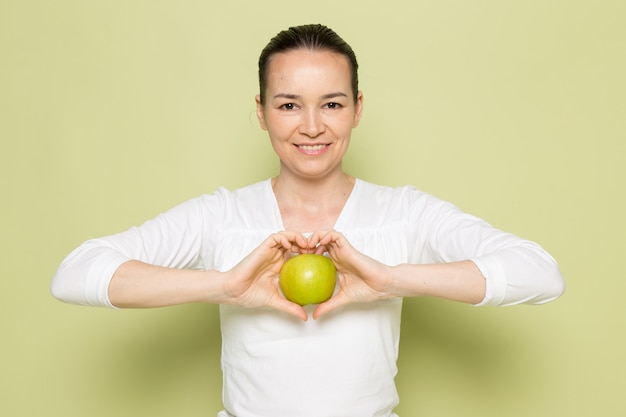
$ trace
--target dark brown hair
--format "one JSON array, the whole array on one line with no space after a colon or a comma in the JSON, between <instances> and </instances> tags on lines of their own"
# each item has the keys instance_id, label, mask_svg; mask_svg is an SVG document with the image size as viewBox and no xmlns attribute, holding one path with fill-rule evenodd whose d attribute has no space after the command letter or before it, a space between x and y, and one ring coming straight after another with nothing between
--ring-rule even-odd
<instances>
[{"instance_id":1,"label":"dark brown hair","mask_svg":"<svg viewBox=\"0 0 626 417\"><path fill-rule=\"evenodd\" d=\"M270 41L261 53L258 64L259 72L260 101L263 105L265 97L265 92L267 85L267 71L272 58L275 54L292 50L301 49L309 49L315 51L331 51L345 56L348 60L351 71L351 81L354 101L357 102L358 92L358 65L356 56L350 45L343 40L340 36L331 29L321 24L306 25L291 27L287 30L281 31L274 37Z\"/></svg>"}]
</instances>

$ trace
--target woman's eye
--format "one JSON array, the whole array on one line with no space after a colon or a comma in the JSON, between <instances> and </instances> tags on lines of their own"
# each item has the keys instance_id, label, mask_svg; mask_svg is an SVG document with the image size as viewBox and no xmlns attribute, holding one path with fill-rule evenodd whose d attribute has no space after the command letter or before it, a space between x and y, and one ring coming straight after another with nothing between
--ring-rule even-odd
<instances>
[{"instance_id":1,"label":"woman's eye","mask_svg":"<svg viewBox=\"0 0 626 417\"><path fill-rule=\"evenodd\" d=\"M331 109L337 109L341 107L341 104L334 102L329 102L331 103L327 103L325 107Z\"/></svg>"},{"instance_id":2,"label":"woman's eye","mask_svg":"<svg viewBox=\"0 0 626 417\"><path fill-rule=\"evenodd\" d=\"M293 103L287 103L280 106L280 108L284 110L292 110L296 109L296 105Z\"/></svg>"}]
</instances>

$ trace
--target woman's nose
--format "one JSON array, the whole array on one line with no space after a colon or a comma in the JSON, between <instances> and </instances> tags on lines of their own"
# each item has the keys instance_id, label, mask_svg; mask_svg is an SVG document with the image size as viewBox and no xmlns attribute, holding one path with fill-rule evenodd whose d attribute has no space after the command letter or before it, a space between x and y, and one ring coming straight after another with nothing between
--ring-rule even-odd
<instances>
[{"instance_id":1,"label":"woman's nose","mask_svg":"<svg viewBox=\"0 0 626 417\"><path fill-rule=\"evenodd\" d=\"M304 134L311 137L317 137L325 131L325 125L321 116L316 109L311 109L303 114L303 119L300 126L300 133Z\"/></svg>"}]
</instances>

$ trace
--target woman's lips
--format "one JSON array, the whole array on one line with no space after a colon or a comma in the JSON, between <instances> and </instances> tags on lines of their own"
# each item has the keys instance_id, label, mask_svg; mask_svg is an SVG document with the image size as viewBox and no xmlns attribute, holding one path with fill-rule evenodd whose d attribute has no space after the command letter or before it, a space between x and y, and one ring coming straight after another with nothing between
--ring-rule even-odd
<instances>
[{"instance_id":1,"label":"woman's lips","mask_svg":"<svg viewBox=\"0 0 626 417\"><path fill-rule=\"evenodd\" d=\"M329 146L325 144L317 144L313 145L297 145L299 149L300 149L307 152L316 152L321 150L327 146Z\"/></svg>"},{"instance_id":2,"label":"woman's lips","mask_svg":"<svg viewBox=\"0 0 626 417\"><path fill-rule=\"evenodd\" d=\"M327 150L330 144L308 144L304 145L296 145L296 146L300 153L311 156L321 155Z\"/></svg>"}]
</instances>

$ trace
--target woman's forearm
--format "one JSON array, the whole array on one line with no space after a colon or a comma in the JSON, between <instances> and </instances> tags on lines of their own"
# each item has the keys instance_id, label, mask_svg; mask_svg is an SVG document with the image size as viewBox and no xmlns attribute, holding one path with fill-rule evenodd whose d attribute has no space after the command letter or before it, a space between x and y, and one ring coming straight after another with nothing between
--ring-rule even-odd
<instances>
[{"instance_id":1,"label":"woman's forearm","mask_svg":"<svg viewBox=\"0 0 626 417\"><path fill-rule=\"evenodd\" d=\"M473 262L469 260L449 263L429 264L402 264L391 268L391 273L388 293L396 297L434 297L472 304L479 304L485 296L486 286L485 279L478 268Z\"/></svg>"},{"instance_id":2,"label":"woman's forearm","mask_svg":"<svg viewBox=\"0 0 626 417\"><path fill-rule=\"evenodd\" d=\"M122 264L116 271L111 280L108 290L109 299L114 306L122 308L141 308L158 307L190 303L219 303L225 300L223 281L225 274L217 271L204 271L168 268L147 264L136 260L132 260Z\"/></svg>"}]
</instances>

